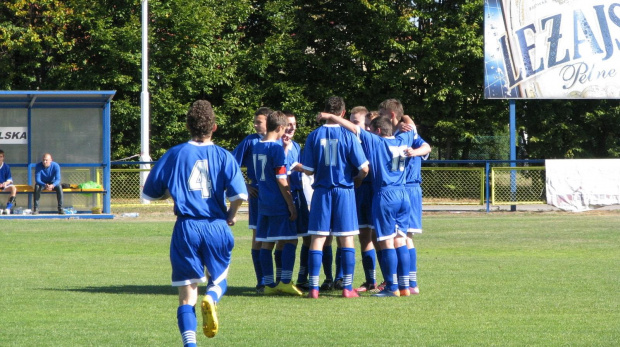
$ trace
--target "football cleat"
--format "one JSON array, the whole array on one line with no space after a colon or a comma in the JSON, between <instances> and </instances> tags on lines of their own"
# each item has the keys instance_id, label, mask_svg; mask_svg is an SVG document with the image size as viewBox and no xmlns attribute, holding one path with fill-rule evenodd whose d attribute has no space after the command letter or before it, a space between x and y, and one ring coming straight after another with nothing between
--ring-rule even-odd
<instances>
[{"instance_id":1,"label":"football cleat","mask_svg":"<svg viewBox=\"0 0 620 347\"><path fill-rule=\"evenodd\" d=\"M277 295L281 292L277 289L277 286L273 287L269 286L265 286L263 289L263 294L266 295Z\"/></svg>"},{"instance_id":2,"label":"football cleat","mask_svg":"<svg viewBox=\"0 0 620 347\"><path fill-rule=\"evenodd\" d=\"M282 282L280 282L275 288L279 293L289 295L299 296L303 296L303 295L302 291L298 288L291 282L286 284Z\"/></svg>"},{"instance_id":3,"label":"football cleat","mask_svg":"<svg viewBox=\"0 0 620 347\"><path fill-rule=\"evenodd\" d=\"M218 319L216 309L216 305L211 296L206 295L202 301L201 305L203 320L203 332L207 338L213 338L217 334L218 330Z\"/></svg>"},{"instance_id":4,"label":"football cleat","mask_svg":"<svg viewBox=\"0 0 620 347\"><path fill-rule=\"evenodd\" d=\"M376 287L376 288L379 292L384 290L386 286L386 282L384 280L382 283L377 286Z\"/></svg>"},{"instance_id":5,"label":"football cleat","mask_svg":"<svg viewBox=\"0 0 620 347\"><path fill-rule=\"evenodd\" d=\"M342 293L342 297L347 298L354 298L359 297L359 295L356 290L353 290L343 289Z\"/></svg>"},{"instance_id":6,"label":"football cleat","mask_svg":"<svg viewBox=\"0 0 620 347\"><path fill-rule=\"evenodd\" d=\"M370 296L377 297L398 297L400 296L400 292L399 291L395 291L393 292L386 289L385 289L377 293Z\"/></svg>"},{"instance_id":7,"label":"football cleat","mask_svg":"<svg viewBox=\"0 0 620 347\"><path fill-rule=\"evenodd\" d=\"M417 286L415 287L410 287L409 290L412 296L413 295L419 295L420 292L418 287Z\"/></svg>"},{"instance_id":8,"label":"football cleat","mask_svg":"<svg viewBox=\"0 0 620 347\"><path fill-rule=\"evenodd\" d=\"M264 294L264 290L265 286L263 285L257 285L256 288L256 293L259 294Z\"/></svg>"},{"instance_id":9,"label":"football cleat","mask_svg":"<svg viewBox=\"0 0 620 347\"><path fill-rule=\"evenodd\" d=\"M361 287L359 287L354 290L358 292L365 292L367 291L372 293L374 292L378 292L376 289L376 284L369 284L368 282L364 282L364 283L359 286Z\"/></svg>"},{"instance_id":10,"label":"football cleat","mask_svg":"<svg viewBox=\"0 0 620 347\"><path fill-rule=\"evenodd\" d=\"M334 286L333 280L331 279L325 279L321 286L320 285L320 290L322 291L333 290Z\"/></svg>"},{"instance_id":11,"label":"football cleat","mask_svg":"<svg viewBox=\"0 0 620 347\"><path fill-rule=\"evenodd\" d=\"M400 289L399 292L401 297L403 297L410 296L411 294L409 288L405 288L407 289Z\"/></svg>"},{"instance_id":12,"label":"football cleat","mask_svg":"<svg viewBox=\"0 0 620 347\"><path fill-rule=\"evenodd\" d=\"M343 279L336 279L336 280L333 285L333 289L336 290L344 290Z\"/></svg>"},{"instance_id":13,"label":"football cleat","mask_svg":"<svg viewBox=\"0 0 620 347\"><path fill-rule=\"evenodd\" d=\"M309 289L309 282L307 281L303 282L300 282L294 285L298 288L303 291L308 291Z\"/></svg>"},{"instance_id":14,"label":"football cleat","mask_svg":"<svg viewBox=\"0 0 620 347\"><path fill-rule=\"evenodd\" d=\"M320 298L319 297L319 291L316 289L310 289L308 293L307 298L316 299Z\"/></svg>"}]
</instances>

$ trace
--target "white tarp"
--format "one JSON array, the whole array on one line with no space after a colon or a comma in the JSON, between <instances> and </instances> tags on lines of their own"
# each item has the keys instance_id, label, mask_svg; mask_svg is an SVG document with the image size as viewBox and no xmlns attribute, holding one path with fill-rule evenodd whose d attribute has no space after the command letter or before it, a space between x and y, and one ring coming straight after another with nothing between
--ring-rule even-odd
<instances>
[{"instance_id":1,"label":"white tarp","mask_svg":"<svg viewBox=\"0 0 620 347\"><path fill-rule=\"evenodd\" d=\"M561 160L545 160L546 174L546 186L547 204L566 210L577 212L584 211L603 206L620 204L620 159L565 159Z\"/></svg>"}]
</instances>

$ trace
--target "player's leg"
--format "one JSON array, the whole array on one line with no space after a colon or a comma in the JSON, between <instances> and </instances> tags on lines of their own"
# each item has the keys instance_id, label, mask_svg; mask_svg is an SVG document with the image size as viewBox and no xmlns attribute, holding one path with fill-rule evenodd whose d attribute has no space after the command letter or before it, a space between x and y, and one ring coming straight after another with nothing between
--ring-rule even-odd
<instances>
[{"instance_id":1,"label":"player's leg","mask_svg":"<svg viewBox=\"0 0 620 347\"><path fill-rule=\"evenodd\" d=\"M353 289L352 284L354 276L355 264L355 239L359 233L359 228L357 214L355 207L355 193L353 189L339 188L334 188L332 211L333 215L338 217L333 219L332 230L332 234L337 237L340 242L341 250L341 260L343 276L342 288L344 297L356 297L359 295Z\"/></svg>"},{"instance_id":2,"label":"player's leg","mask_svg":"<svg viewBox=\"0 0 620 347\"><path fill-rule=\"evenodd\" d=\"M58 208L58 213L61 214L65 214L64 210L63 209L63 190L61 186L62 185L59 185L54 187L55 192L56 192Z\"/></svg>"},{"instance_id":3,"label":"player's leg","mask_svg":"<svg viewBox=\"0 0 620 347\"><path fill-rule=\"evenodd\" d=\"M388 192L382 191L374 196L372 208L372 217L375 222L375 230L381 253L380 263L385 281L385 288L378 293L373 295L378 297L399 296L397 271L398 263L398 259L394 244L394 238L396 237L395 210L395 202L392 196Z\"/></svg>"},{"instance_id":4,"label":"player's leg","mask_svg":"<svg viewBox=\"0 0 620 347\"><path fill-rule=\"evenodd\" d=\"M248 202L248 209L249 227L252 231L252 236L251 255L257 282L256 287L257 293L262 293L264 287L263 276L261 268L260 258L261 242L256 240L256 229L258 217L258 197L249 197Z\"/></svg>"},{"instance_id":5,"label":"player's leg","mask_svg":"<svg viewBox=\"0 0 620 347\"><path fill-rule=\"evenodd\" d=\"M11 210L14 205L15 205L17 189L16 188L14 185L9 185L11 186L5 187L4 191L7 191L7 189L10 193L10 195L7 202L6 208L7 210Z\"/></svg>"},{"instance_id":6,"label":"player's leg","mask_svg":"<svg viewBox=\"0 0 620 347\"><path fill-rule=\"evenodd\" d=\"M283 264L282 255L284 246L284 242L282 241L278 241L275 245L274 253L275 273L275 280L276 284L280 282L281 282L282 278Z\"/></svg>"},{"instance_id":7,"label":"player's leg","mask_svg":"<svg viewBox=\"0 0 620 347\"><path fill-rule=\"evenodd\" d=\"M207 269L209 276L205 295L201 303L202 314L203 318L203 333L208 337L213 337L217 334L219 327L219 321L217 315L217 305L227 290L227 277L232 254L232 250L234 246L234 239L231 230L223 219L214 222L210 221L202 221L195 223L203 226L201 234L201 242L200 247L203 267Z\"/></svg>"},{"instance_id":8,"label":"player's leg","mask_svg":"<svg viewBox=\"0 0 620 347\"><path fill-rule=\"evenodd\" d=\"M39 202L41 194L42 186L38 184L35 184L34 189L34 195L33 214L35 214L35 215L39 213Z\"/></svg>"},{"instance_id":9,"label":"player's leg","mask_svg":"<svg viewBox=\"0 0 620 347\"><path fill-rule=\"evenodd\" d=\"M419 294L419 289L417 281L417 251L413 240L414 234L422 234L422 190L418 185L407 189L409 195L411 207L410 224L408 230L408 238L407 243L410 259L410 264L409 285L411 294Z\"/></svg>"},{"instance_id":10,"label":"player's leg","mask_svg":"<svg viewBox=\"0 0 620 347\"><path fill-rule=\"evenodd\" d=\"M197 301L198 294L197 283L193 283L185 286L178 287L179 301L179 305L177 309L177 323L182 339L184 347L192 347L196 346L196 340L197 320L195 310L195 305Z\"/></svg>"},{"instance_id":11,"label":"player's leg","mask_svg":"<svg viewBox=\"0 0 620 347\"><path fill-rule=\"evenodd\" d=\"M302 246L300 247L299 262L299 269L296 284L300 289L305 290L309 290L308 277L308 265L309 249L311 238L310 236L303 236L302 239Z\"/></svg>"},{"instance_id":12,"label":"player's leg","mask_svg":"<svg viewBox=\"0 0 620 347\"><path fill-rule=\"evenodd\" d=\"M309 289L308 298L318 298L319 288L319 278L320 270L322 262L323 254L323 247L326 240L326 236L322 235L311 235L311 241L308 259L309 285Z\"/></svg>"},{"instance_id":13,"label":"player's leg","mask_svg":"<svg viewBox=\"0 0 620 347\"><path fill-rule=\"evenodd\" d=\"M407 235L408 225L411 213L410 211L411 207L406 190L402 189L394 192L393 198L395 202L400 202L400 207L395 214L395 227L397 234L395 240L395 248L397 252L398 262L397 275L398 273L398 285L401 296L409 296L410 293L409 288L410 258L407 243L408 238Z\"/></svg>"},{"instance_id":14,"label":"player's leg","mask_svg":"<svg viewBox=\"0 0 620 347\"><path fill-rule=\"evenodd\" d=\"M332 241L333 243L333 238L331 235L326 237L322 250L322 263L325 279L321 287L322 291L328 290L332 290L333 288L334 281L332 264L334 259L333 254Z\"/></svg>"}]
</instances>

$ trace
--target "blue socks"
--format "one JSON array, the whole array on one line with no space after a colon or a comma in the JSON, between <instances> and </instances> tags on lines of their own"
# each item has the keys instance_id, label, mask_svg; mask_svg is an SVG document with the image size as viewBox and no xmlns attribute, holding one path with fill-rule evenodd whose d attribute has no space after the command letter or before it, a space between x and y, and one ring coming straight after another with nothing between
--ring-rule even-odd
<instances>
[{"instance_id":1,"label":"blue socks","mask_svg":"<svg viewBox=\"0 0 620 347\"><path fill-rule=\"evenodd\" d=\"M409 289L410 257L409 251L406 245L405 245L396 249L397 256L398 260L397 270L398 278L398 285L399 289Z\"/></svg>"},{"instance_id":2,"label":"blue socks","mask_svg":"<svg viewBox=\"0 0 620 347\"><path fill-rule=\"evenodd\" d=\"M409 277L410 287L413 288L417 287L417 252L415 247L410 249L409 248L410 264L410 270Z\"/></svg>"},{"instance_id":3,"label":"blue socks","mask_svg":"<svg viewBox=\"0 0 620 347\"><path fill-rule=\"evenodd\" d=\"M281 252L281 281L286 284L290 283L292 279L293 271L295 262L296 250L296 244L290 243L285 243L283 249ZM278 280L275 281L278 282Z\"/></svg>"},{"instance_id":4,"label":"blue socks","mask_svg":"<svg viewBox=\"0 0 620 347\"><path fill-rule=\"evenodd\" d=\"M349 290L353 290L352 285L352 281L354 273L355 267L355 248L338 248L342 251L340 252L341 258L341 263L343 283L343 288Z\"/></svg>"},{"instance_id":5,"label":"blue socks","mask_svg":"<svg viewBox=\"0 0 620 347\"><path fill-rule=\"evenodd\" d=\"M255 271L257 282L257 287L264 286L263 274L262 272L260 260L260 249L252 249L251 251L252 259Z\"/></svg>"},{"instance_id":6,"label":"blue socks","mask_svg":"<svg viewBox=\"0 0 620 347\"><path fill-rule=\"evenodd\" d=\"M197 321L194 306L188 305L183 305L178 307L177 312L177 318L179 330L181 334L183 342L184 347L196 347L196 337Z\"/></svg>"},{"instance_id":7,"label":"blue socks","mask_svg":"<svg viewBox=\"0 0 620 347\"><path fill-rule=\"evenodd\" d=\"M300 251L299 268L298 277L296 283L304 283L308 281L308 257L309 247L305 245L302 245Z\"/></svg>"},{"instance_id":8,"label":"blue socks","mask_svg":"<svg viewBox=\"0 0 620 347\"><path fill-rule=\"evenodd\" d=\"M317 290L319 289L319 276L322 262L323 258L323 251L309 250L308 264L309 280L309 288Z\"/></svg>"},{"instance_id":9,"label":"blue socks","mask_svg":"<svg viewBox=\"0 0 620 347\"><path fill-rule=\"evenodd\" d=\"M376 259L376 253L375 248L371 250L362 252L362 261L365 277L366 283L372 284L376 284L376 273L375 269Z\"/></svg>"}]
</instances>

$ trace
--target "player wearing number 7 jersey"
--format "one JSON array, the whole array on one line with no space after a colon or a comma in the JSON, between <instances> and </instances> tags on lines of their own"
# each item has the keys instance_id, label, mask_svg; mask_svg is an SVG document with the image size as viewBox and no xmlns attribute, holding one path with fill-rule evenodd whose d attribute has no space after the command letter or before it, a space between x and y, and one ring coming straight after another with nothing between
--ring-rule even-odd
<instances>
[{"instance_id":1,"label":"player wearing number 7 jersey","mask_svg":"<svg viewBox=\"0 0 620 347\"><path fill-rule=\"evenodd\" d=\"M322 250L327 236L332 235L340 238L342 249L341 258L343 269L343 297L354 297L358 296L352 287L352 283L355 264L354 236L359 234L359 230L355 206L354 180L358 186L368 173L368 162L358 139L351 133L332 121L328 122L308 135L302 160L304 172L308 175L314 175L313 194L310 209L308 232L312 237L309 254L308 268L309 272L309 298L318 298L318 289L319 275L322 259ZM343 99L339 97L330 97L327 101L324 110L342 117L345 112L345 105ZM354 179L353 172L355 168L359 169L358 175Z\"/></svg>"},{"instance_id":2,"label":"player wearing number 7 jersey","mask_svg":"<svg viewBox=\"0 0 620 347\"><path fill-rule=\"evenodd\" d=\"M195 346L197 321L194 308L198 295L197 284L207 282L205 266L209 277L206 294L202 302L203 324L203 332L208 337L214 337L218 330L218 320L216 312L216 304L227 290L227 277L234 241L232 233L229 227L235 224L235 216L242 202L247 199L247 189L239 166L231 153L211 142L212 133L216 130L215 117L210 103L204 99L194 102L187 114L187 127L192 137L191 141L176 146L167 151L157 162L152 169L144 185L142 197L151 200L162 199L170 195L174 202L174 209L177 219L173 230L170 247L170 259L172 267L172 285L178 287L179 297L179 306L177 312L178 324L185 346ZM230 208L226 204L226 197L230 202Z\"/></svg>"}]
</instances>

